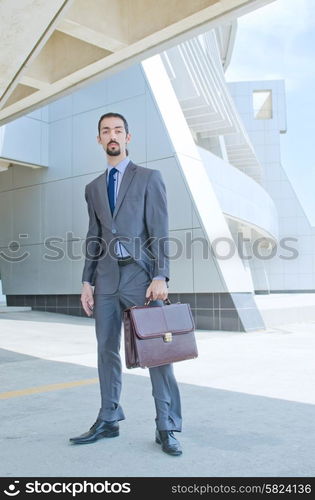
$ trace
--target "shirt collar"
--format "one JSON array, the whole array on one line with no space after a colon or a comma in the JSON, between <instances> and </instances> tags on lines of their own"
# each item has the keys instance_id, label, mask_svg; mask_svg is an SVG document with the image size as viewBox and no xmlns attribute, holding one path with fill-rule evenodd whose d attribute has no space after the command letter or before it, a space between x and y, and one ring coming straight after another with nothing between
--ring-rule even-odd
<instances>
[{"instance_id":1,"label":"shirt collar","mask_svg":"<svg viewBox=\"0 0 315 500\"><path fill-rule=\"evenodd\" d=\"M128 156L122 160L115 166L116 169L123 175L130 161L129 157ZM113 167L114 168L115 167L108 164L108 175Z\"/></svg>"}]
</instances>

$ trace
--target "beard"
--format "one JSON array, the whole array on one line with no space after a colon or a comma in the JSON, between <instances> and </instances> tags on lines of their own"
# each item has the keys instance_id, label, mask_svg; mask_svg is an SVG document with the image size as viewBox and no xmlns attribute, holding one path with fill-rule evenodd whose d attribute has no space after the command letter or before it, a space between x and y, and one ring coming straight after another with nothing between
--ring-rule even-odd
<instances>
[{"instance_id":1,"label":"beard","mask_svg":"<svg viewBox=\"0 0 315 500\"><path fill-rule=\"evenodd\" d=\"M119 147L118 148L114 150L111 149L110 145L107 146L106 153L110 156L119 156L121 154L121 150L119 144L117 143L113 143L115 144Z\"/></svg>"}]
</instances>

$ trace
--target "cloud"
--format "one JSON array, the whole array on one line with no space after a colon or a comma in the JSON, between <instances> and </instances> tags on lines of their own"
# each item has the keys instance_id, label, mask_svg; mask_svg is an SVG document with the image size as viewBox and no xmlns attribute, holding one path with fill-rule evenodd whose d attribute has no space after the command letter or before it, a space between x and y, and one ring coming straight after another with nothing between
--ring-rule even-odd
<instances>
[{"instance_id":1,"label":"cloud","mask_svg":"<svg viewBox=\"0 0 315 500\"><path fill-rule=\"evenodd\" d=\"M295 91L303 87L303 80L315 80L314 60L315 52L315 39L313 34L315 25L315 10L311 4L314 0L277 0L240 18L239 19L235 45L230 66L225 74L228 81L278 79L286 79L286 88L288 92Z\"/></svg>"},{"instance_id":2,"label":"cloud","mask_svg":"<svg viewBox=\"0 0 315 500\"><path fill-rule=\"evenodd\" d=\"M243 27L247 26L247 28L253 32L261 31L267 34L277 35L284 38L288 41L302 33L306 30L312 29L315 25L315 21L314 4L313 0L277 0L240 18L239 22Z\"/></svg>"}]
</instances>

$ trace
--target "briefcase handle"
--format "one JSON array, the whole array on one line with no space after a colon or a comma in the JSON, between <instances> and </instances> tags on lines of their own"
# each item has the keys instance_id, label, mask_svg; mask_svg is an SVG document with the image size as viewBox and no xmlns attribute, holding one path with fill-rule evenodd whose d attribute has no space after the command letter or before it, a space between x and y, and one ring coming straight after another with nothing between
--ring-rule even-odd
<instances>
[{"instance_id":1,"label":"briefcase handle","mask_svg":"<svg viewBox=\"0 0 315 500\"><path fill-rule=\"evenodd\" d=\"M168 298L163 301L165 305L170 305L171 303L170 299ZM145 303L144 305L147 306L152 302L152 300L150 297Z\"/></svg>"}]
</instances>

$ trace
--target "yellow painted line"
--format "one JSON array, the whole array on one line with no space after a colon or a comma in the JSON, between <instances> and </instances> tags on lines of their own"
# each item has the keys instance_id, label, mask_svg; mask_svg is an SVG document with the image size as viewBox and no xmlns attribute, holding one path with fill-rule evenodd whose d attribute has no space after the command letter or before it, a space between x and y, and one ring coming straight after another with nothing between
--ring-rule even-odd
<instances>
[{"instance_id":1,"label":"yellow painted line","mask_svg":"<svg viewBox=\"0 0 315 500\"><path fill-rule=\"evenodd\" d=\"M85 380L54 384L46 385L35 387L19 390L0 393L0 399L6 399L18 397L28 395L34 394L65 389L74 387L94 384L98 382L98 378L94 378L90 379L85 379Z\"/></svg>"}]
</instances>

